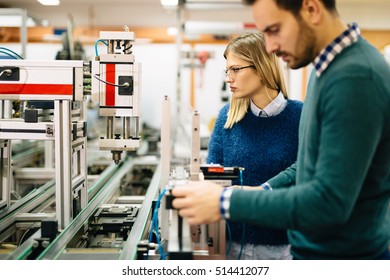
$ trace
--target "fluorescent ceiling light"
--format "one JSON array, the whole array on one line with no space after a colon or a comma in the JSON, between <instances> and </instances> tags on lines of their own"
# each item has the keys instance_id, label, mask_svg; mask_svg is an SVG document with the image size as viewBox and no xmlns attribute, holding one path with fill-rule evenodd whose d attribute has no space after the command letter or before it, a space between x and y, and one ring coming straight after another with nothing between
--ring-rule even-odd
<instances>
[{"instance_id":1,"label":"fluorescent ceiling light","mask_svg":"<svg viewBox=\"0 0 390 280\"><path fill-rule=\"evenodd\" d=\"M50 6L58 6L60 4L60 0L37 0L40 4Z\"/></svg>"},{"instance_id":2,"label":"fluorescent ceiling light","mask_svg":"<svg viewBox=\"0 0 390 280\"><path fill-rule=\"evenodd\" d=\"M217 4L234 3L238 3L242 4L242 0L187 0L184 2L189 3L213 3Z\"/></svg>"},{"instance_id":3,"label":"fluorescent ceiling light","mask_svg":"<svg viewBox=\"0 0 390 280\"><path fill-rule=\"evenodd\" d=\"M178 4L178 0L160 0L161 4L164 6L177 6Z\"/></svg>"},{"instance_id":4,"label":"fluorescent ceiling light","mask_svg":"<svg viewBox=\"0 0 390 280\"><path fill-rule=\"evenodd\" d=\"M240 34L240 33L256 31L257 30L254 24L250 24L241 22L217 22L187 21L184 25L184 30L186 35L210 34L214 34L214 35L218 34L222 35L231 34Z\"/></svg>"},{"instance_id":5,"label":"fluorescent ceiling light","mask_svg":"<svg viewBox=\"0 0 390 280\"><path fill-rule=\"evenodd\" d=\"M207 9L232 9L243 8L248 9L249 7L245 5L244 5L242 0L185 0L184 4L187 9L200 9L198 10Z\"/></svg>"}]
</instances>

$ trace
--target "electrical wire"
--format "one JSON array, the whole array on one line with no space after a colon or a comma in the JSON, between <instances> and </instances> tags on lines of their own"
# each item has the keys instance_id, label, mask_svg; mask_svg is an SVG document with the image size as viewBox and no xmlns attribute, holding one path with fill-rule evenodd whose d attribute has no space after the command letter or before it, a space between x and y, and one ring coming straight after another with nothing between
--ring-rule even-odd
<instances>
[{"instance_id":1,"label":"electrical wire","mask_svg":"<svg viewBox=\"0 0 390 280\"><path fill-rule=\"evenodd\" d=\"M242 235L241 242L241 246L239 254L237 258L238 261L239 259L240 261L241 257L243 251L245 240L245 223L243 223Z\"/></svg>"},{"instance_id":2,"label":"electrical wire","mask_svg":"<svg viewBox=\"0 0 390 280\"><path fill-rule=\"evenodd\" d=\"M241 246L239 254L237 260L240 260L242 253L245 241L245 223L243 223L242 237L241 240ZM243 169L241 167L240 169L240 181L241 189L243 189L243 177L242 173Z\"/></svg>"},{"instance_id":3,"label":"electrical wire","mask_svg":"<svg viewBox=\"0 0 390 280\"><path fill-rule=\"evenodd\" d=\"M97 47L99 42L101 42L105 44L107 47L108 45L108 43L104 40L100 39L96 41L95 44L95 55L98 56L99 56L98 51L98 47Z\"/></svg>"},{"instance_id":4,"label":"electrical wire","mask_svg":"<svg viewBox=\"0 0 390 280\"><path fill-rule=\"evenodd\" d=\"M26 236L27 237L30 232L33 228L31 227L29 228L27 228L25 232L23 234L19 240L18 244L18 248L24 241L26 240L24 240ZM31 236L33 234L32 232Z\"/></svg>"},{"instance_id":5,"label":"electrical wire","mask_svg":"<svg viewBox=\"0 0 390 280\"><path fill-rule=\"evenodd\" d=\"M9 76L13 73L12 72L10 69L7 69L3 70L0 74L0 78L3 74L7 74L5 75Z\"/></svg>"},{"instance_id":6,"label":"electrical wire","mask_svg":"<svg viewBox=\"0 0 390 280\"><path fill-rule=\"evenodd\" d=\"M106 84L117 87L123 87L127 88L130 87L130 84L128 83L127 82L121 85L108 82L103 80L96 76L99 74L95 74L94 77L95 78L100 81Z\"/></svg>"},{"instance_id":7,"label":"electrical wire","mask_svg":"<svg viewBox=\"0 0 390 280\"><path fill-rule=\"evenodd\" d=\"M24 59L24 58L15 52L10 49L4 47L0 47L0 50L4 50L9 52L16 56L17 58L14 59L20 58L18 59ZM9 55L11 54L5 53ZM12 57L14 57L13 55Z\"/></svg>"},{"instance_id":8,"label":"electrical wire","mask_svg":"<svg viewBox=\"0 0 390 280\"><path fill-rule=\"evenodd\" d=\"M231 233L230 228L229 222L226 219L226 228L228 233L229 241L228 246L226 252L226 254L224 255L228 256L230 252L232 241Z\"/></svg>"},{"instance_id":9,"label":"electrical wire","mask_svg":"<svg viewBox=\"0 0 390 280\"><path fill-rule=\"evenodd\" d=\"M152 240L152 237L153 231L155 232L157 244L158 244L158 248L160 253L161 259L164 260L166 259L166 255L163 250L159 234L158 214L159 205L166 191L165 187L164 189L159 196L157 200L154 208L152 222L152 226L149 235L149 242L153 241Z\"/></svg>"},{"instance_id":10,"label":"electrical wire","mask_svg":"<svg viewBox=\"0 0 390 280\"><path fill-rule=\"evenodd\" d=\"M4 51L0 50L0 54L1 53L8 55L8 56L13 58L14 59L19 59L17 57L11 54Z\"/></svg>"}]
</instances>

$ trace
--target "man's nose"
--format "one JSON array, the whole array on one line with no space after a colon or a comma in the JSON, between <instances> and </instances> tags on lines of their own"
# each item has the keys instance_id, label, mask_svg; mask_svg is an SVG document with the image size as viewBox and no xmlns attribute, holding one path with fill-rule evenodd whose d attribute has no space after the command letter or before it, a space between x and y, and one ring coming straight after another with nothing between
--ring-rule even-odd
<instances>
[{"instance_id":1,"label":"man's nose","mask_svg":"<svg viewBox=\"0 0 390 280\"><path fill-rule=\"evenodd\" d=\"M279 47L276 41L270 38L266 38L266 51L271 54L272 53L276 52L279 48Z\"/></svg>"}]
</instances>

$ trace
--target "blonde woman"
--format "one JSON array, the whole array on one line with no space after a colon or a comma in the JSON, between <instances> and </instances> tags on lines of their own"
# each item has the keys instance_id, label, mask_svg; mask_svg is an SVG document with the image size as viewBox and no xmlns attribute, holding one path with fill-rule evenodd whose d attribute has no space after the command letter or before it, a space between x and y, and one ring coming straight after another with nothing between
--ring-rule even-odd
<instances>
[{"instance_id":1,"label":"blonde woman","mask_svg":"<svg viewBox=\"0 0 390 280\"><path fill-rule=\"evenodd\" d=\"M287 168L296 161L298 146L298 129L300 116L302 108L302 102L288 99L287 93L281 70L276 55L266 53L264 37L262 33L257 32L244 34L232 40L226 48L224 55L226 62L226 81L229 85L232 94L230 103L221 109L215 123L209 145L207 162L227 166L237 166L245 168L240 179L232 183L236 185L258 186ZM228 259L291 259L286 230L267 229L251 224L228 221Z\"/></svg>"}]
</instances>

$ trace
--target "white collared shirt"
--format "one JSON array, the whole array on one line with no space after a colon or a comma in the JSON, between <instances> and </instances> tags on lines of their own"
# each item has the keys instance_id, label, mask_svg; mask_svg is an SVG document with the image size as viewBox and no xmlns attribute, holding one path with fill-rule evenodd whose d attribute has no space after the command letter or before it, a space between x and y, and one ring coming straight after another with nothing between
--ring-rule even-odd
<instances>
[{"instance_id":1,"label":"white collared shirt","mask_svg":"<svg viewBox=\"0 0 390 280\"><path fill-rule=\"evenodd\" d=\"M282 112L285 108L287 104L287 101L281 92L279 92L279 93L275 99L265 107L266 108L261 109L256 106L252 100L251 100L250 104L250 108L252 112L255 116L264 117L268 117L275 116Z\"/></svg>"}]
</instances>

